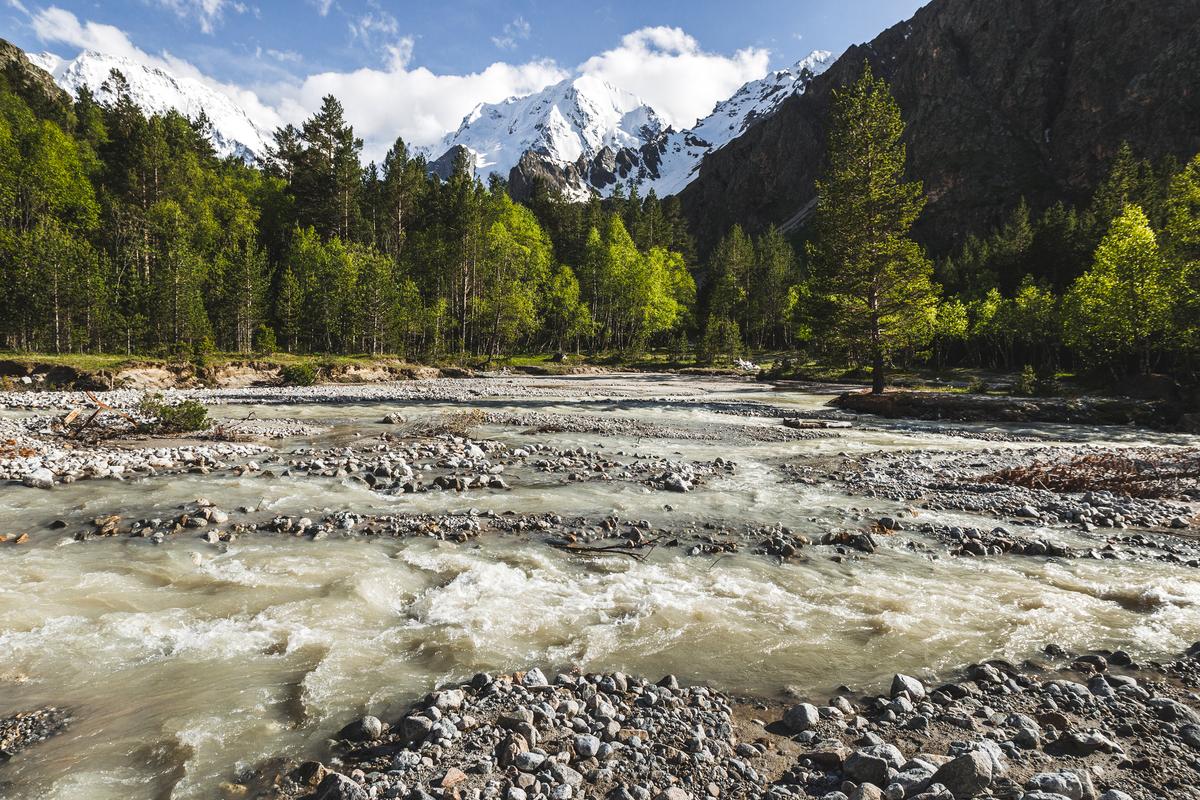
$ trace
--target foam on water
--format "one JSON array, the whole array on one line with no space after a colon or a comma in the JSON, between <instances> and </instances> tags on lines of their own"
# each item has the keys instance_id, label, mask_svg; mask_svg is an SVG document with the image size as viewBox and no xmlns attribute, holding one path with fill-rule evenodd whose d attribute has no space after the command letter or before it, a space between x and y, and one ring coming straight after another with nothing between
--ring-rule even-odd
<instances>
[{"instance_id":1,"label":"foam on water","mask_svg":"<svg viewBox=\"0 0 1200 800\"><path fill-rule=\"evenodd\" d=\"M987 657L1027 658L1051 641L1072 649L1122 647L1143 658L1171 655L1200 637L1200 578L1165 563L1085 560L936 558L906 548L904 535L883 538L878 554L838 564L816 549L783 566L750 554L691 558L662 547L643 563L621 558L575 559L514 534L460 546L426 540L310 541L283 536L244 539L218 549L184 537L160 547L126 539L84 544L47 534L26 547L0 549L0 715L48 703L70 708L77 719L68 733L24 752L0 771L0 794L15 799L212 798L219 783L277 753L308 754L350 717L369 711L387 717L440 682L467 678L476 671L545 668L621 669L654 677L669 672L738 693L777 695L791 685L819 700L839 683L878 690L893 672L946 672ZM993 443L942 438L931 424L928 436L856 430L839 439L740 445L504 432L504 440L633 451L677 459L733 459L739 469L682 498L618 482L559 485L553 480L517 481L514 491L466 497L439 494L383 498L352 482L298 477L271 481L215 475L135 482L85 482L49 492L0 491L0 518L37 530L62 513L164 515L200 496L281 514L322 508L414 512L486 508L590 515L617 510L624 518L693 522L715 518L791 526L813 535L838 525L856 526L847 509L868 505L878 514L899 511L899 505L779 483L778 463L799 454L927 446L983 449ZM452 404L362 403L353 405L264 407L260 415L328 420L342 438L355 429L374 434L385 410L416 418L455 409ZM825 398L765 392L753 385L604 378L588 386L615 387L642 399L667 391L717 399L752 399L813 409ZM614 413L668 425L727 418L703 407L634 403ZM560 413L602 413L603 404L565 399L539 406ZM940 523L981 524L969 514L939 514ZM1035 532L1078 544L1080 534ZM515 401L490 403L488 408L523 410Z\"/></svg>"}]
</instances>

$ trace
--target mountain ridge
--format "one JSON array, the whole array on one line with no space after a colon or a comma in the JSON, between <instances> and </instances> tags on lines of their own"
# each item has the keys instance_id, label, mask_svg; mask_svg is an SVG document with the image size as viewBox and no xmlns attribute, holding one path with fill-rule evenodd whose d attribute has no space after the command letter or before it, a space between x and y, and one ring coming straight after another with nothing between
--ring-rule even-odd
<instances>
[{"instance_id":1,"label":"mountain ridge","mask_svg":"<svg viewBox=\"0 0 1200 800\"><path fill-rule=\"evenodd\" d=\"M243 108L226 95L206 85L202 81L162 69L148 66L128 58L85 49L73 59L65 59L51 53L28 54L29 61L50 75L57 85L74 97L85 87L98 97L106 96L105 85L114 69L119 70L128 82L132 101L147 114L163 114L174 109L192 120L204 113L212 124L211 141L219 156L233 156L250 162L265 157L271 140L269 135L254 122Z\"/></svg>"},{"instance_id":2,"label":"mountain ridge","mask_svg":"<svg viewBox=\"0 0 1200 800\"><path fill-rule=\"evenodd\" d=\"M423 149L429 160L444 164L455 147L465 147L475 155L477 171L487 173L495 172L509 179L515 197L527 197L535 180L547 180L572 200L585 200L593 194L610 195L619 187L627 193L636 187L644 194L653 189L662 197L676 193L693 180L703 159L773 113L786 98L804 91L810 81L824 70L832 54L818 49L793 65L744 84L733 96L718 102L710 114L682 132L664 125L651 107L632 94L585 76L569 79L537 93L492 104L482 104L466 116L456 131L446 136L438 147ZM643 124L614 124L614 114L587 113L590 107L620 108ZM592 90L569 93L563 87L579 88L581 81ZM592 102L577 102L580 97Z\"/></svg>"},{"instance_id":3,"label":"mountain ridge","mask_svg":"<svg viewBox=\"0 0 1200 800\"><path fill-rule=\"evenodd\" d=\"M1141 157L1187 159L1200 150L1200 95L1193 77L1200 73L1200 4L1192 0L1167 0L1149 5L1128 0L1076 3L1065 0L1017 0L1002 4L981 0L934 0L907 21L896 24L866 44L853 46L800 95L785 100L774 114L704 160L699 176L680 193L682 207L705 251L736 222L755 232L773 224L801 224L815 197L814 180L820 175L826 142L826 122L833 90L857 79L865 60L891 85L905 119L910 175L923 181L930 202L917 228L917 237L937 254L951 251L970 233L984 232L1000 223L1024 196L1036 210L1060 199L1085 203L1123 141L1129 141Z\"/></svg>"}]
</instances>

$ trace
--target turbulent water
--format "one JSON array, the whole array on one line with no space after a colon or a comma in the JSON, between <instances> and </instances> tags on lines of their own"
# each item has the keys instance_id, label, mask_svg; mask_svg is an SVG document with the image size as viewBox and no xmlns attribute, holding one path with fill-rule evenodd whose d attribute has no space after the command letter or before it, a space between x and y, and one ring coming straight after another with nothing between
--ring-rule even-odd
<instances>
[{"instance_id":1,"label":"turbulent water","mask_svg":"<svg viewBox=\"0 0 1200 800\"><path fill-rule=\"evenodd\" d=\"M1144 657L1171 655L1200 637L1200 581L1194 572L1162 563L1018 558L936 559L902 545L916 535L894 536L871 558L838 563L817 552L783 565L761 556L686 557L678 550L658 549L645 563L618 557L583 561L514 535L458 545L427 539L383 540L246 537L220 549L186 536L159 546L134 538L81 543L45 527L49 520L110 513L148 517L205 496L225 508L247 505L278 513L447 511L471 508L597 516L613 512L663 525L702 520L780 522L809 536L901 507L780 482L779 464L805 455L906 447L991 448L995 443L943 436L930 424L917 433L880 429L846 431L841 437L781 444L617 438L586 434L531 436L519 429L484 429L489 438L653 453L677 459L732 458L739 468L686 496L655 492L631 482L565 484L552 477L524 476L511 492L385 497L350 481L298 477L271 480L227 475L164 477L134 482L88 481L47 491L0 487L0 533L28 529L30 544L0 547L0 716L48 704L67 709L75 720L68 731L0 766L0 795L17 799L216 797L219 784L275 755L312 752L350 717L368 710L385 717L438 683L479 672L527 667L613 669L653 676L669 673L738 693L777 696L789 688L819 697L841 682L870 689L895 671L942 672L988 657L1026 658L1051 641L1069 648L1122 647ZM674 425L778 425L778 420L732 417L701 406L628 402L665 394L815 408L826 399L736 383L582 379L530 381L558 397L494 399L471 405L492 410L609 414ZM316 444L344 443L380 433L383 409L423 419L457 407L442 403L261 406L258 415L298 417L332 426ZM1040 434L1095 440L1102 432L1056 427ZM961 515L938 514L936 520L995 524ZM1059 530L1042 533L1074 544L1081 535ZM226 406L218 413L242 418L246 406ZM283 449L313 444L286 440Z\"/></svg>"}]
</instances>

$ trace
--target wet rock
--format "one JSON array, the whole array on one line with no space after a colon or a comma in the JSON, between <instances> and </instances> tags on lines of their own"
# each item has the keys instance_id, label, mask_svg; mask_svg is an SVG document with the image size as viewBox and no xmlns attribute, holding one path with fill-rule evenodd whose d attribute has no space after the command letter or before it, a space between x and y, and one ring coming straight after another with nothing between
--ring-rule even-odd
<instances>
[{"instance_id":1,"label":"wet rock","mask_svg":"<svg viewBox=\"0 0 1200 800\"><path fill-rule=\"evenodd\" d=\"M383 723L376 717L368 715L347 725L337 734L337 738L357 742L361 742L378 740L383 734Z\"/></svg>"},{"instance_id":2,"label":"wet rock","mask_svg":"<svg viewBox=\"0 0 1200 800\"><path fill-rule=\"evenodd\" d=\"M44 468L39 468L30 472L24 476L23 481L24 485L31 488L36 488L46 490L52 489L55 484L55 474L48 469Z\"/></svg>"},{"instance_id":3,"label":"wet rock","mask_svg":"<svg viewBox=\"0 0 1200 800\"><path fill-rule=\"evenodd\" d=\"M894 699L902 692L906 692L911 700L916 701L923 700L926 696L926 691L923 683L919 680L910 676L899 674L894 675L891 687L891 695Z\"/></svg>"},{"instance_id":4,"label":"wet rock","mask_svg":"<svg viewBox=\"0 0 1200 800\"><path fill-rule=\"evenodd\" d=\"M313 796L313 800L369 800L369 796L365 790L347 776L335 772L327 775L317 788Z\"/></svg>"}]
</instances>

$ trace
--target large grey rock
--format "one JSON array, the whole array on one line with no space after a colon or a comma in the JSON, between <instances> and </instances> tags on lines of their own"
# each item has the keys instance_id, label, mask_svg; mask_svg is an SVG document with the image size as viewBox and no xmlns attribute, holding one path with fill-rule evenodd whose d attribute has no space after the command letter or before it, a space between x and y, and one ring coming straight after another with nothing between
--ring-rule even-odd
<instances>
[{"instance_id":1,"label":"large grey rock","mask_svg":"<svg viewBox=\"0 0 1200 800\"><path fill-rule=\"evenodd\" d=\"M540 669L534 668L525 673L521 681L522 686L533 688L547 686L548 682Z\"/></svg>"},{"instance_id":2,"label":"large grey rock","mask_svg":"<svg viewBox=\"0 0 1200 800\"><path fill-rule=\"evenodd\" d=\"M313 796L313 800L368 800L368 794L362 787L346 776L336 772L330 774L321 782Z\"/></svg>"},{"instance_id":3,"label":"large grey rock","mask_svg":"<svg viewBox=\"0 0 1200 800\"><path fill-rule=\"evenodd\" d=\"M933 782L942 784L958 800L974 797L989 787L993 778L992 762L988 755L980 751L976 750L957 757L940 767L933 777Z\"/></svg>"},{"instance_id":4,"label":"large grey rock","mask_svg":"<svg viewBox=\"0 0 1200 800\"><path fill-rule=\"evenodd\" d=\"M429 734L433 727L433 721L426 717L420 716L410 716L403 719L399 724L399 731L401 739L407 744L422 742Z\"/></svg>"},{"instance_id":5,"label":"large grey rock","mask_svg":"<svg viewBox=\"0 0 1200 800\"><path fill-rule=\"evenodd\" d=\"M596 756L599 751L601 744L600 738L590 735L580 735L575 737L574 742L574 746L576 754L580 759L587 759Z\"/></svg>"},{"instance_id":6,"label":"large grey rock","mask_svg":"<svg viewBox=\"0 0 1200 800\"><path fill-rule=\"evenodd\" d=\"M1188 722L1200 725L1200 714L1182 703L1169 698L1155 698L1146 702L1147 706L1152 709L1161 720L1174 723L1181 723Z\"/></svg>"},{"instance_id":7,"label":"large grey rock","mask_svg":"<svg viewBox=\"0 0 1200 800\"><path fill-rule=\"evenodd\" d=\"M902 674L895 674L891 686L891 696L894 698L902 692L907 692L910 698L915 701L918 701L925 698L926 692L924 685L921 681L913 677Z\"/></svg>"},{"instance_id":8,"label":"large grey rock","mask_svg":"<svg viewBox=\"0 0 1200 800\"><path fill-rule=\"evenodd\" d=\"M1079 775L1072 771L1037 773L1026 782L1026 789L1062 795L1072 800L1083 800L1085 796L1085 786ZM1093 791L1090 795L1095 796Z\"/></svg>"},{"instance_id":9,"label":"large grey rock","mask_svg":"<svg viewBox=\"0 0 1200 800\"><path fill-rule=\"evenodd\" d=\"M860 752L882 759L887 762L890 767L899 769L905 766L905 759L902 753L895 745L888 743L883 743L860 748Z\"/></svg>"},{"instance_id":10,"label":"large grey rock","mask_svg":"<svg viewBox=\"0 0 1200 800\"><path fill-rule=\"evenodd\" d=\"M1200 750L1200 726L1194 725L1186 725L1181 728L1179 734L1181 739L1187 744L1196 750Z\"/></svg>"},{"instance_id":11,"label":"large grey rock","mask_svg":"<svg viewBox=\"0 0 1200 800\"><path fill-rule=\"evenodd\" d=\"M882 791L874 785L868 783L858 786L849 796L849 800L883 800L884 796Z\"/></svg>"},{"instance_id":12,"label":"large grey rock","mask_svg":"<svg viewBox=\"0 0 1200 800\"><path fill-rule=\"evenodd\" d=\"M337 734L337 738L357 742L361 742L378 740L383 734L383 724L378 718L368 715L346 726Z\"/></svg>"},{"instance_id":13,"label":"large grey rock","mask_svg":"<svg viewBox=\"0 0 1200 800\"><path fill-rule=\"evenodd\" d=\"M806 703L802 703L792 707L786 712L783 719L784 724L793 732L803 732L815 727L819 720L819 712L816 706Z\"/></svg>"},{"instance_id":14,"label":"large grey rock","mask_svg":"<svg viewBox=\"0 0 1200 800\"><path fill-rule=\"evenodd\" d=\"M1084 757L1098 751L1109 753L1117 753L1124 752L1121 747L1098 732L1086 732L1068 731L1055 741L1046 745L1045 750L1054 755L1064 755L1080 757Z\"/></svg>"},{"instance_id":15,"label":"large grey rock","mask_svg":"<svg viewBox=\"0 0 1200 800\"><path fill-rule=\"evenodd\" d=\"M656 800L692 800L692 796L683 789L676 787L671 787L656 796Z\"/></svg>"},{"instance_id":16,"label":"large grey rock","mask_svg":"<svg viewBox=\"0 0 1200 800\"><path fill-rule=\"evenodd\" d=\"M882 788L889 783L889 765L887 761L879 757L860 750L853 753L847 758L843 766L843 773L850 780L860 784L869 783Z\"/></svg>"},{"instance_id":17,"label":"large grey rock","mask_svg":"<svg viewBox=\"0 0 1200 800\"><path fill-rule=\"evenodd\" d=\"M23 481L24 485L28 487L48 490L53 488L55 484L55 477L53 472L45 468L38 468L25 475Z\"/></svg>"}]
</instances>

